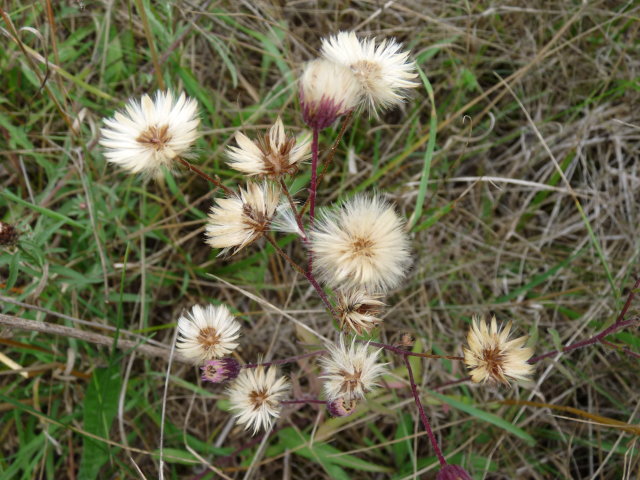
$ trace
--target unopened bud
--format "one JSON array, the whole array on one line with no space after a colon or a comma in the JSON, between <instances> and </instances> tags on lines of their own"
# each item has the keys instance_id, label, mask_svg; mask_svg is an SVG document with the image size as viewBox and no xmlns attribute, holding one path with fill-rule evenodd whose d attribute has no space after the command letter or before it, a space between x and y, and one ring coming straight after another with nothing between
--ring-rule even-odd
<instances>
[{"instance_id":1,"label":"unopened bud","mask_svg":"<svg viewBox=\"0 0 640 480\"><path fill-rule=\"evenodd\" d=\"M8 223L0 221L0 246L11 246L15 244L19 235L17 231L14 226Z\"/></svg>"},{"instance_id":2,"label":"unopened bud","mask_svg":"<svg viewBox=\"0 0 640 480\"><path fill-rule=\"evenodd\" d=\"M207 361L204 366L201 367L202 373L202 380L206 382L217 383L221 383L226 381L235 379L239 374L241 367L239 363L234 358L229 357L225 358L212 360Z\"/></svg>"},{"instance_id":3,"label":"unopened bud","mask_svg":"<svg viewBox=\"0 0 640 480\"><path fill-rule=\"evenodd\" d=\"M327 402L327 407L329 412L331 416L336 417L346 417L351 415L355 411L357 404L356 400L351 398L340 397L338 398Z\"/></svg>"}]
</instances>

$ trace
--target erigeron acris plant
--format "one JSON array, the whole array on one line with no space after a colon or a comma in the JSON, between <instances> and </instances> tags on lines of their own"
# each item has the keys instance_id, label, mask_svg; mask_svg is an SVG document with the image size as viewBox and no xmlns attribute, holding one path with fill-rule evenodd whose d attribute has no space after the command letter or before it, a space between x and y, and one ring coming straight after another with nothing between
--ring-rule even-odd
<instances>
[{"instance_id":1,"label":"erigeron acris plant","mask_svg":"<svg viewBox=\"0 0 640 480\"><path fill-rule=\"evenodd\" d=\"M408 97L409 90L418 87L416 66L402 45L393 40L360 39L352 32L341 32L322 41L321 57L304 64L299 81L299 95L302 120L311 130L311 135L291 136L280 117L263 136L253 139L242 133L235 134L236 144L226 151L228 165L247 177L245 184L232 189L191 163L190 149L199 134L198 103L182 94L163 92L129 101L124 109L105 121L101 141L107 160L133 173L159 178L165 169L187 168L225 192L216 198L206 226L206 244L230 257L263 237L296 272L308 280L325 306L328 316L338 327L337 340L316 351L273 361L242 365L230 355L242 340L241 327L225 305L195 306L178 320L177 354L201 367L203 381L226 385L231 408L237 423L253 433L271 428L287 404L324 403L332 416L349 416L373 388L380 388L387 364L382 361L382 351L402 357L415 403L441 467L437 479L467 479L471 476L459 466L448 464L433 433L415 382L409 357L445 358L464 362L474 383L508 384L512 381L528 381L534 372L534 363L559 352L550 352L532 359L533 349L526 345L528 336L510 339L512 323L500 328L494 316L489 322L474 314L463 356L443 356L410 352L407 348L357 339L381 326L386 293L400 284L413 261L405 222L390 203L377 194L359 194L316 213L316 197L319 174L320 133L342 118L342 127L333 143L337 145L352 117L365 110L372 116L403 103ZM279 374L276 366L318 356L319 378L323 383L322 398L290 399L289 381ZM281 250L273 236L279 232L296 233L305 249L307 257L298 262ZM298 199L290 192L285 181L307 167L309 157L311 175L307 198ZM624 319L628 303L615 324L592 338L563 348L563 352L602 341L606 335L635 322Z\"/></svg>"}]
</instances>

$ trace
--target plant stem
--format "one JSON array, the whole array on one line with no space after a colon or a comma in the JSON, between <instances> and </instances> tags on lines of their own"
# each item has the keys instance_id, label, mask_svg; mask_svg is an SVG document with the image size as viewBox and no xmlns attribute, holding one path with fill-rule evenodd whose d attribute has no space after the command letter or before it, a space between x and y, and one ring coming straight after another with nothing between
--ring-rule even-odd
<instances>
[{"instance_id":1,"label":"plant stem","mask_svg":"<svg viewBox=\"0 0 640 480\"><path fill-rule=\"evenodd\" d=\"M317 185L321 183L329 167L332 162L338 147L342 139L348 125L353 116L353 109L346 116L342 123L341 128L330 150L326 160L324 162L322 171L317 181ZM309 204L309 198L307 200L300 210L301 214L305 211Z\"/></svg>"},{"instance_id":2,"label":"plant stem","mask_svg":"<svg viewBox=\"0 0 640 480\"><path fill-rule=\"evenodd\" d=\"M318 156L319 128L314 128L311 148L312 150L312 164L311 168L312 170L308 201L310 206L309 211L309 228L312 229L314 224L315 216L315 205L317 186L317 172ZM307 273L311 276L313 269L313 249L308 249L308 258Z\"/></svg>"},{"instance_id":3,"label":"plant stem","mask_svg":"<svg viewBox=\"0 0 640 480\"><path fill-rule=\"evenodd\" d=\"M211 177L204 172L200 169L189 162L183 158L178 156L176 159L185 166L198 175L216 186L224 190L227 195L235 195L235 192L228 187L223 184L219 179Z\"/></svg>"},{"instance_id":4,"label":"plant stem","mask_svg":"<svg viewBox=\"0 0 640 480\"><path fill-rule=\"evenodd\" d=\"M318 350L316 351L310 352L291 357L286 358L269 362L248 364L242 365L242 368L255 368L260 366L265 367L275 365L279 365L291 363L306 358L326 353L326 350Z\"/></svg>"},{"instance_id":5,"label":"plant stem","mask_svg":"<svg viewBox=\"0 0 640 480\"><path fill-rule=\"evenodd\" d=\"M637 318L626 321L624 319L630 307L632 302L636 295L636 291L640 286L640 276L635 282L628 295L624 305L614 323L604 330L588 339L574 343L561 349L561 352L564 353L603 341L605 337L618 330L638 322ZM560 353L557 349L538 356L528 360L531 365L541 360Z\"/></svg>"},{"instance_id":6,"label":"plant stem","mask_svg":"<svg viewBox=\"0 0 640 480\"><path fill-rule=\"evenodd\" d=\"M284 405L301 404L326 404L327 402L323 400L315 399L295 399L291 400L285 400L280 402L280 404Z\"/></svg>"},{"instance_id":7,"label":"plant stem","mask_svg":"<svg viewBox=\"0 0 640 480\"><path fill-rule=\"evenodd\" d=\"M414 380L412 369L408 356L403 357L407 369L409 380L414 399L419 411L420 417L431 442L433 448L440 464L443 468L447 463L440 449L425 412L419 397L416 384Z\"/></svg>"},{"instance_id":8,"label":"plant stem","mask_svg":"<svg viewBox=\"0 0 640 480\"><path fill-rule=\"evenodd\" d=\"M375 347L379 347L393 352L400 355L407 356L412 356L424 358L439 359L444 359L462 361L464 360L464 357L456 356L440 355L424 353L420 353L407 351L401 348L386 344L377 342L367 342L363 341L363 342Z\"/></svg>"},{"instance_id":9,"label":"plant stem","mask_svg":"<svg viewBox=\"0 0 640 480\"><path fill-rule=\"evenodd\" d=\"M541 360L555 355L561 352L564 353L600 342L607 336L618 330L637 323L639 319L635 317L629 320L615 323L598 334L588 339L580 341L565 347L560 351L554 350L530 359L528 363L533 364Z\"/></svg>"},{"instance_id":10,"label":"plant stem","mask_svg":"<svg viewBox=\"0 0 640 480\"><path fill-rule=\"evenodd\" d=\"M298 212L293 199L283 178L280 178L279 181L281 188L288 200L291 209L294 215L297 224L299 228L303 235L303 241L307 242L307 237L302 221L301 216Z\"/></svg>"},{"instance_id":11,"label":"plant stem","mask_svg":"<svg viewBox=\"0 0 640 480\"><path fill-rule=\"evenodd\" d=\"M295 270L306 278L314 288L323 302L326 308L334 318L338 318L337 313L330 302L326 294L313 275L313 274L303 269L294 261L279 247L274 239L268 235L264 236L274 247L277 253L279 253Z\"/></svg>"}]
</instances>

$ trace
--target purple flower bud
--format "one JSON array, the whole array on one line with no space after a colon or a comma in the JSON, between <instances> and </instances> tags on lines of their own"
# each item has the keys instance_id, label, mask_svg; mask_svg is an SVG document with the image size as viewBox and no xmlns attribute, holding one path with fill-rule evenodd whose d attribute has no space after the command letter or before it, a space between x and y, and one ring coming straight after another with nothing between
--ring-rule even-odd
<instances>
[{"instance_id":1,"label":"purple flower bud","mask_svg":"<svg viewBox=\"0 0 640 480\"><path fill-rule=\"evenodd\" d=\"M441 469L436 476L436 480L473 480L469 473L460 466L448 464Z\"/></svg>"},{"instance_id":2,"label":"purple flower bud","mask_svg":"<svg viewBox=\"0 0 640 480\"><path fill-rule=\"evenodd\" d=\"M235 379L239 374L241 367L239 363L234 358L228 357L225 358L207 361L204 366L201 367L202 373L202 380L206 382L217 383L221 383L226 381Z\"/></svg>"},{"instance_id":3,"label":"purple flower bud","mask_svg":"<svg viewBox=\"0 0 640 480\"><path fill-rule=\"evenodd\" d=\"M336 417L346 417L351 415L355 411L357 404L356 399L348 399L344 397L340 397L338 398L327 402L327 407L329 412L331 416Z\"/></svg>"}]
</instances>

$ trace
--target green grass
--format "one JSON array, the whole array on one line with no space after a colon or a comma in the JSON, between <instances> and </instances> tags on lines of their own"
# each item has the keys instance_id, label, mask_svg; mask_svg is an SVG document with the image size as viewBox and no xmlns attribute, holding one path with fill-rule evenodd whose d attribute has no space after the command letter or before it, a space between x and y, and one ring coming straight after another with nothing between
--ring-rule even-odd
<instances>
[{"instance_id":1,"label":"green grass","mask_svg":"<svg viewBox=\"0 0 640 480\"><path fill-rule=\"evenodd\" d=\"M318 192L321 207L363 191L383 193L410 222L415 261L406 281L386 298L387 315L375 337L392 344L409 332L420 350L460 356L471 315L492 313L530 336L538 354L597 333L616 317L636 274L640 217L637 177L640 89L637 74L637 4L551 2L542 9L527 1L487 7L463 2L396 2L380 10L376 2L349 7L332 3L239 4L232 2L141 2L52 2L53 21L47 16L47 2L4 2L0 56L0 218L22 232L17 246L0 247L0 313L108 336L107 347L79 339L0 327L3 356L0 365L0 479L116 478L159 477L160 430L164 430L164 478L245 478L279 478L400 479L436 477L437 460L420 423L401 360L387 355L392 372L351 418L330 419L316 404L286 409L265 447L240 428L230 426L224 388L201 384L198 370L176 362L167 378L167 358L145 356L135 348L115 349L116 341L141 332L148 345L171 345L179 315L195 303L229 303L244 327L238 359L248 362L297 354L320 338L224 283L229 282L283 310L320 335L334 336L334 327L309 286L276 257L271 244L256 244L225 260L203 243L207 210L216 194L199 178L182 169L158 183L131 176L107 164L97 142L102 121L132 97L156 90L161 82L199 101L203 135L197 142L194 163L234 188L242 179L224 163L224 151L238 129L256 138L280 115L290 131L303 132L295 83L301 64L316 55L323 35L359 25L362 34L397 38L410 48L421 70L423 85L406 104L377 118L355 117ZM447 384L467 374L458 361L413 361L425 406L447 459L471 471L474 478L622 478L640 469L635 434L558 411L500 403L505 397L568 407L637 426L637 359L601 345L573 352L555 363L547 360L537 367L534 383L509 389ZM311 362L282 367L301 393L319 396L318 368ZM277 243L301 263L306 253L294 235L281 234ZM608 340L640 354L637 330L629 329ZM306 166L292 183L298 200L305 201L309 172ZM558 163L556 169L522 109L527 111ZM337 127L321 133L322 148L329 148ZM525 72L509 84L513 95L499 81L520 70ZM27 378L10 368L6 358L29 370ZM579 197L580 212L559 170ZM542 58L535 57L566 26ZM138 6L144 7L150 31L146 31ZM524 185L502 182L499 178L524 180Z\"/></svg>"}]
</instances>

